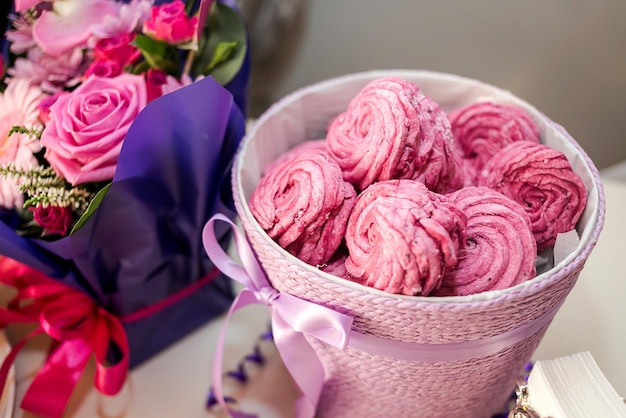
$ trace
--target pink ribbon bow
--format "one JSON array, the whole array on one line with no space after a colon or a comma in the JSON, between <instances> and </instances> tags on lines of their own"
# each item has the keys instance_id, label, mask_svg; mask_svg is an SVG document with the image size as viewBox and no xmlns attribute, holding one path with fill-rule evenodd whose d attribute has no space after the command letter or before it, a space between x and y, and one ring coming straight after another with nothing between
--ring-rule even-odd
<instances>
[{"instance_id":1,"label":"pink ribbon bow","mask_svg":"<svg viewBox=\"0 0 626 418\"><path fill-rule=\"evenodd\" d=\"M271 312L272 330L276 346L286 367L303 395L297 402L296 409L298 418L313 418L325 378L323 365L305 336L310 336L344 351L347 346L353 319L349 316L330 309L285 293L280 293L271 286L242 234L226 216L217 213L206 225L203 232L205 250L215 265L225 274L245 286L236 298L231 306L220 334L214 359L213 376L214 391L219 404L235 418L251 418L255 415L229 410L225 403L222 388L222 366L225 335L231 315L239 309L249 304L258 303L268 305ZM232 227L234 239L242 265L235 263L220 247L215 236L214 223L219 220L227 223Z\"/></svg>"},{"instance_id":2,"label":"pink ribbon bow","mask_svg":"<svg viewBox=\"0 0 626 418\"><path fill-rule=\"evenodd\" d=\"M2 393L10 369L19 351L30 338L45 333L54 340L47 360L32 381L22 401L21 408L44 417L58 418L62 416L70 397L92 354L95 354L96 362L95 386L103 394L114 395L122 388L128 371L129 349L125 331L119 319L100 307L91 299L81 292L66 285L56 282L37 271L8 258L0 257L0 281L17 289L17 294L9 303L7 308L0 308L0 328L10 323L38 323L38 327L14 346L0 368L0 393ZM121 352L121 360L114 364L107 364L107 353L112 343Z\"/></svg>"}]
</instances>

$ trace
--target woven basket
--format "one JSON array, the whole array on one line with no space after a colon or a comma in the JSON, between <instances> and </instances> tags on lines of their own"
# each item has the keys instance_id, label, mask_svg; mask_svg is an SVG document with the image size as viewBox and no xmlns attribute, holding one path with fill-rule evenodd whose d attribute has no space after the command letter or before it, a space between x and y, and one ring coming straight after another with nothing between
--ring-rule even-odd
<instances>
[{"instance_id":1,"label":"woven basket","mask_svg":"<svg viewBox=\"0 0 626 418\"><path fill-rule=\"evenodd\" d=\"M530 323L545 314L551 319L572 288L601 231L604 218L604 199L598 172L586 154L564 130L528 104L507 92L474 80L434 72L397 70L365 72L328 80L297 91L278 102L259 118L242 143L233 172L233 184L236 207L244 230L269 280L276 289L354 316L353 330L385 339L432 344L467 341L496 336ZM579 241L576 247L547 271L529 281L508 289L461 297L411 297L388 294L335 277L302 262L282 249L267 236L251 215L247 200L259 180L263 166L301 141L323 138L329 120L345 109L349 101L367 82L387 75L397 75L415 83L447 111L485 98L520 105L530 112L540 127L542 142L565 153L574 169L582 178L588 191L588 203L577 228ZM488 417L502 411L514 387L514 381L531 357L547 328L547 324L527 338L488 356L452 361L420 362L403 360L377 355L351 348L341 351L317 341L311 341L324 365L327 378L317 412L317 417Z\"/></svg>"}]
</instances>

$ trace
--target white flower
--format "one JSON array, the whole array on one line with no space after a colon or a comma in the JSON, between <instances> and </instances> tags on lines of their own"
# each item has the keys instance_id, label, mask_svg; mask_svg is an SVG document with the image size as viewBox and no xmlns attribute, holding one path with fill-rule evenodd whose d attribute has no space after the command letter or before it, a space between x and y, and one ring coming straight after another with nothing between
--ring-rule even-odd
<instances>
[{"instance_id":1,"label":"white flower","mask_svg":"<svg viewBox=\"0 0 626 418\"><path fill-rule=\"evenodd\" d=\"M29 169L38 165L37 160L33 154L41 150L41 146L38 139L30 137L24 134L15 133L9 136L9 131L15 126L22 126L33 130L41 126L38 117L39 112L37 107L44 95L38 87L32 86L25 80L14 80L0 96L0 165L13 164L16 168ZM24 198L18 189L18 179L0 178L0 206L10 208L21 206Z\"/></svg>"}]
</instances>

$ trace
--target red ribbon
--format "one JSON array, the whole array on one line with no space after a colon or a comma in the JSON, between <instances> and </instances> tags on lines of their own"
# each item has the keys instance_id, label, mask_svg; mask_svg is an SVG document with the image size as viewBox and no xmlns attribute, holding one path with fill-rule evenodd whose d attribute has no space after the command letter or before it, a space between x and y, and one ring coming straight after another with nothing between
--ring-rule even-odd
<instances>
[{"instance_id":1,"label":"red ribbon","mask_svg":"<svg viewBox=\"0 0 626 418\"><path fill-rule=\"evenodd\" d=\"M96 357L95 387L104 395L116 395L124 384L128 370L129 348L125 330L120 320L100 307L91 299L83 293L66 285L56 282L37 271L6 257L0 257L0 282L16 288L17 294L9 303L6 309L0 307L0 328L12 323L38 323L38 327L13 347L0 368L0 394L3 390L10 368L20 350L31 337L46 333L53 339L51 350L45 363L32 381L22 401L22 409L45 417L58 418L62 416L70 397L92 354ZM107 363L107 353L113 344L121 354L121 359L114 364Z\"/></svg>"}]
</instances>

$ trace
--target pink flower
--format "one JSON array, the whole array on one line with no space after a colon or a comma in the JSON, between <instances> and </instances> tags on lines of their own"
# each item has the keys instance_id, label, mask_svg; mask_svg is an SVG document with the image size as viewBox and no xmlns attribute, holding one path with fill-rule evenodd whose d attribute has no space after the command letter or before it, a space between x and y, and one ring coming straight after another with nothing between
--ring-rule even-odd
<instances>
[{"instance_id":1,"label":"pink flower","mask_svg":"<svg viewBox=\"0 0 626 418\"><path fill-rule=\"evenodd\" d=\"M29 50L26 58L18 58L15 62L12 68L8 68L8 74L15 79L25 79L34 85L39 85L45 92L54 93L61 90L66 87L72 87L78 83L83 63L83 51L79 48L73 49L66 54L58 57L43 53L39 48L34 48Z\"/></svg>"},{"instance_id":2,"label":"pink flower","mask_svg":"<svg viewBox=\"0 0 626 418\"><path fill-rule=\"evenodd\" d=\"M121 69L135 62L141 55L140 50L131 44L135 37L134 34L127 33L115 36L115 37L98 40L94 48L94 56L96 60L110 60L116 62Z\"/></svg>"},{"instance_id":3,"label":"pink flower","mask_svg":"<svg viewBox=\"0 0 626 418\"><path fill-rule=\"evenodd\" d=\"M46 53L53 56L60 56L75 48L85 46L92 34L90 27L101 22L106 15L117 16L119 7L117 2L109 0L55 0L53 4L53 11L44 10L33 26L33 36L38 46Z\"/></svg>"},{"instance_id":4,"label":"pink flower","mask_svg":"<svg viewBox=\"0 0 626 418\"><path fill-rule=\"evenodd\" d=\"M118 63L112 60L105 59L103 60L99 60L92 62L85 72L85 77L95 76L99 77L108 78L116 77L122 73L122 69L120 67Z\"/></svg>"},{"instance_id":5,"label":"pink flower","mask_svg":"<svg viewBox=\"0 0 626 418\"><path fill-rule=\"evenodd\" d=\"M149 102L163 95L170 93L194 82L188 74L183 74L180 80L158 69L152 69L145 72L148 89L148 100ZM205 77L201 75L196 78L197 82Z\"/></svg>"},{"instance_id":6,"label":"pink flower","mask_svg":"<svg viewBox=\"0 0 626 418\"><path fill-rule=\"evenodd\" d=\"M110 14L103 17L102 22L95 24L90 27L92 34L98 38L110 38L122 34L131 33L142 27L144 22L150 17L150 12L153 5L153 0L132 0L127 3L118 3L119 7L117 15Z\"/></svg>"},{"instance_id":7,"label":"pink flower","mask_svg":"<svg viewBox=\"0 0 626 418\"><path fill-rule=\"evenodd\" d=\"M192 83L200 80L204 78L203 74L199 76L194 80L187 74L183 74L180 80L179 80L172 76L168 74L166 81L162 86L162 95L168 94Z\"/></svg>"},{"instance_id":8,"label":"pink flower","mask_svg":"<svg viewBox=\"0 0 626 418\"><path fill-rule=\"evenodd\" d=\"M15 167L25 169L37 166L37 160L33 154L41 149L39 141L24 134L15 133L10 136L8 134L13 126L23 126L34 129L40 126L38 119L38 103L45 97L40 89L31 85L27 82L18 80L8 85L4 93L0 95L0 165L12 163ZM0 206L10 208L21 206L24 198L18 189L18 184L16 180L5 178L0 178Z\"/></svg>"},{"instance_id":9,"label":"pink flower","mask_svg":"<svg viewBox=\"0 0 626 418\"><path fill-rule=\"evenodd\" d=\"M50 120L41 137L41 143L46 149L45 157L57 173L73 185L89 182L108 180L113 177L124 138L134 119L147 103L146 92L146 84L143 76L124 73L114 78L103 78L92 76L70 93L61 95L50 108Z\"/></svg>"},{"instance_id":10,"label":"pink flower","mask_svg":"<svg viewBox=\"0 0 626 418\"><path fill-rule=\"evenodd\" d=\"M33 213L34 220L43 228L45 233L52 234L58 234L65 236L68 232L72 224L73 218L72 211L70 207L54 206L49 205L47 206L39 205L34 208L29 208Z\"/></svg>"},{"instance_id":11,"label":"pink flower","mask_svg":"<svg viewBox=\"0 0 626 418\"><path fill-rule=\"evenodd\" d=\"M15 28L6 32L6 38L10 43L10 51L17 55L22 54L37 46L33 38L32 31L32 19L28 19L19 15L18 17L12 18L12 25Z\"/></svg>"},{"instance_id":12,"label":"pink flower","mask_svg":"<svg viewBox=\"0 0 626 418\"><path fill-rule=\"evenodd\" d=\"M194 40L198 22L197 16L191 17L187 16L185 9L185 4L180 0L176 0L159 6L153 6L150 19L144 23L144 33L155 39L164 41L173 45L182 44Z\"/></svg>"}]
</instances>

